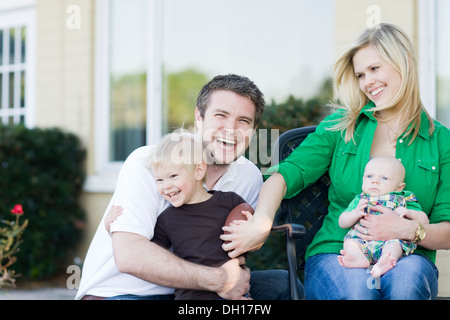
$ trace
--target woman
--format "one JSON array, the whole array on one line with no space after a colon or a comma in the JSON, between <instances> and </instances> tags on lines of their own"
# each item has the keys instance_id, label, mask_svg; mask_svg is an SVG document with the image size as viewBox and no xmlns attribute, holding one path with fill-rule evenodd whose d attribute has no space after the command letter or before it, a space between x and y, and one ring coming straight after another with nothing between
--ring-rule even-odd
<instances>
[{"instance_id":1,"label":"woman","mask_svg":"<svg viewBox=\"0 0 450 320\"><path fill-rule=\"evenodd\" d=\"M319 178L328 170L332 181L329 191L329 214L307 250L305 272L306 299L436 299L438 271L434 264L437 249L450 249L450 143L450 131L438 122L431 119L420 101L416 60L412 44L405 33L398 27L390 24L381 24L364 32L352 47L337 61L334 71L334 87L337 98L337 111L325 119L311 135L284 161L267 172L270 177L263 185L254 217L224 229L233 233L222 235L222 239L232 241L222 246L233 258L245 251L258 249L268 236L275 213L283 197L292 197ZM379 283L374 282L369 270L345 268L339 264L337 257L342 247L343 238L348 230L339 228L338 217L362 187L361 177L365 166L370 158L383 155L392 155L399 159L406 169L406 187L415 193L431 223L425 225L400 217L389 209L381 206L373 207L382 215L367 215L360 220L359 237L365 240L387 240L393 238L417 242L419 246L415 253L400 260L397 266L382 276Z\"/></svg>"}]
</instances>

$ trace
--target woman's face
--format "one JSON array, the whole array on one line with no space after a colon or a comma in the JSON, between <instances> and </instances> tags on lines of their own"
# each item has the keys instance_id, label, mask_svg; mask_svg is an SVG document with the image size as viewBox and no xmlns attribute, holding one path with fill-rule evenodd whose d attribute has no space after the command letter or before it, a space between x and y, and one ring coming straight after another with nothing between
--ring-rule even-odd
<instances>
[{"instance_id":1,"label":"woman's face","mask_svg":"<svg viewBox=\"0 0 450 320\"><path fill-rule=\"evenodd\" d=\"M362 48L354 55L353 60L354 71L359 81L359 85L361 90L368 98L374 102L377 107L381 107L390 102L391 102L400 89L401 83L401 75L388 63L380 56L372 46L369 46Z\"/></svg>"}]
</instances>

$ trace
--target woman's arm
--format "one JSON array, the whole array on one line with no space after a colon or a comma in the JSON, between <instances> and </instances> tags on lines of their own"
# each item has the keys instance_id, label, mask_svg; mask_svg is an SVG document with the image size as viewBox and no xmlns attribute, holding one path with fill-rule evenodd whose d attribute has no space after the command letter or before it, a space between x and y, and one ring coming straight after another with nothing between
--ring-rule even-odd
<instances>
[{"instance_id":1,"label":"woman's arm","mask_svg":"<svg viewBox=\"0 0 450 320\"><path fill-rule=\"evenodd\" d=\"M222 247L226 251L228 251L231 258L234 258L248 251L253 251L259 249L264 243L270 232L275 214L286 192L286 182L281 174L275 173L265 182L261 188L257 205L253 216L248 216L246 221L242 220L236 222L227 227L223 227L224 231L230 232L230 234L225 234L221 235L221 239L225 241L231 241L228 243L224 243Z\"/></svg>"},{"instance_id":2,"label":"woman's arm","mask_svg":"<svg viewBox=\"0 0 450 320\"><path fill-rule=\"evenodd\" d=\"M420 245L425 248L432 250L438 250L443 249L450 250L450 222L439 222L441 223L423 225L426 231L426 236L424 240L420 242Z\"/></svg>"}]
</instances>

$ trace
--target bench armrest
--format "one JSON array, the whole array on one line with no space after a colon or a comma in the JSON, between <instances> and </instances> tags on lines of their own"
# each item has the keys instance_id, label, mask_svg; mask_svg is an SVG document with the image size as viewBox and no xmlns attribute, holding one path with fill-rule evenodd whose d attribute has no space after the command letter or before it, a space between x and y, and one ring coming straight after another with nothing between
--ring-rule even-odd
<instances>
[{"instance_id":1,"label":"bench armrest","mask_svg":"<svg viewBox=\"0 0 450 320\"><path fill-rule=\"evenodd\" d=\"M301 239L305 235L306 231L305 227L303 225L292 223L288 223L284 224L275 226L272 227L272 231L282 232L286 232L291 239Z\"/></svg>"}]
</instances>

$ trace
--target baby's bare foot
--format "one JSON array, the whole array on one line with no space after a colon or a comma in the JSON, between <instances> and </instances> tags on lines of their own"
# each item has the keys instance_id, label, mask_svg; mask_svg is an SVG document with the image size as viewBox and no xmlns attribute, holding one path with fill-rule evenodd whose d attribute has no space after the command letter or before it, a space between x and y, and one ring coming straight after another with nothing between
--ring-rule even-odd
<instances>
[{"instance_id":1,"label":"baby's bare foot","mask_svg":"<svg viewBox=\"0 0 450 320\"><path fill-rule=\"evenodd\" d=\"M366 257L362 254L359 256L352 255L343 250L340 251L341 255L337 257L340 264L341 265L348 268L365 268L369 267L370 264Z\"/></svg>"},{"instance_id":2,"label":"baby's bare foot","mask_svg":"<svg viewBox=\"0 0 450 320\"><path fill-rule=\"evenodd\" d=\"M379 260L373 267L371 273L371 274L374 278L378 278L380 277L388 271L390 270L396 265L397 259L391 256L392 255L388 252L386 255L382 255Z\"/></svg>"}]
</instances>

